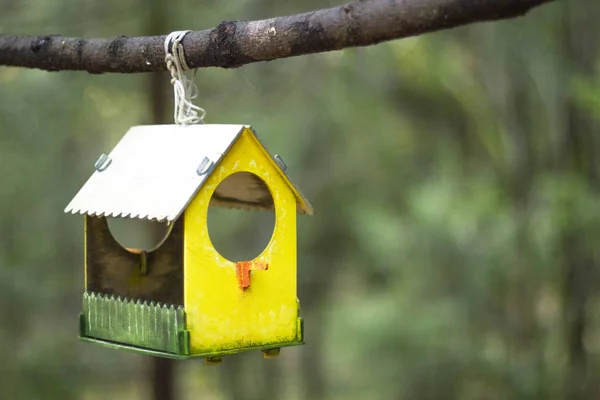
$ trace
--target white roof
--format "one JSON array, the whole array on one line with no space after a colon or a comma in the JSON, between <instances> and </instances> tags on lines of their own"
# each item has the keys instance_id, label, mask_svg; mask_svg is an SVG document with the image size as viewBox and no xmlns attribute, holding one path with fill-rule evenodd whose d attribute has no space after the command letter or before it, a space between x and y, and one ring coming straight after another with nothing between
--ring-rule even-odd
<instances>
[{"instance_id":1,"label":"white roof","mask_svg":"<svg viewBox=\"0 0 600 400\"><path fill-rule=\"evenodd\" d=\"M104 165L105 169L96 170L65 209L67 213L114 217L125 217L165 221L174 221L180 216L212 171L212 167L204 171L201 165L215 167L246 126L242 125L229 125L207 124L182 126L174 125L156 125L132 127L110 153ZM268 204L258 202L266 193L249 194L247 190L237 196L235 190L229 192L225 201L219 201L217 205L247 208L272 208L272 202ZM312 206L291 183L285 174L274 160L273 165L278 169L296 193L299 212L312 214ZM240 185L240 189L254 187L249 180L247 185Z\"/></svg>"}]
</instances>

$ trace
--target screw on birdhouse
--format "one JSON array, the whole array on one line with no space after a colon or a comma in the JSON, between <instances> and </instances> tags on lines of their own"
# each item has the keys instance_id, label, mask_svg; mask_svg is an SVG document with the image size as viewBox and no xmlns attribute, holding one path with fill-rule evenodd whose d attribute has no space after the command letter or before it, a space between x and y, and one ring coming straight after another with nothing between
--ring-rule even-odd
<instances>
[{"instance_id":1,"label":"screw on birdhouse","mask_svg":"<svg viewBox=\"0 0 600 400\"><path fill-rule=\"evenodd\" d=\"M268 349L262 350L265 359L278 357L277 356L280 354L280 348L275 348L271 349Z\"/></svg>"},{"instance_id":2,"label":"screw on birdhouse","mask_svg":"<svg viewBox=\"0 0 600 400\"><path fill-rule=\"evenodd\" d=\"M284 161L283 158L279 155L274 155L274 159L275 159L278 165L283 171L287 170L287 166Z\"/></svg>"},{"instance_id":3,"label":"screw on birdhouse","mask_svg":"<svg viewBox=\"0 0 600 400\"><path fill-rule=\"evenodd\" d=\"M196 171L198 175L203 175L207 173L210 169L212 167L213 163L209 158L205 156L199 165Z\"/></svg>"},{"instance_id":4,"label":"screw on birdhouse","mask_svg":"<svg viewBox=\"0 0 600 400\"><path fill-rule=\"evenodd\" d=\"M206 360L206 364L211 365L216 365L221 363L222 362L222 358L218 356L214 356L212 357L206 357L205 362Z\"/></svg>"},{"instance_id":5,"label":"screw on birdhouse","mask_svg":"<svg viewBox=\"0 0 600 400\"><path fill-rule=\"evenodd\" d=\"M147 275L147 252L144 250L137 249L133 248L126 248L126 250L134 254L139 256L139 273L144 276Z\"/></svg>"},{"instance_id":6,"label":"screw on birdhouse","mask_svg":"<svg viewBox=\"0 0 600 400\"><path fill-rule=\"evenodd\" d=\"M111 164L112 160L109 156L103 153L99 158L94 165L94 167L96 171L101 172L105 170Z\"/></svg>"},{"instance_id":7,"label":"screw on birdhouse","mask_svg":"<svg viewBox=\"0 0 600 400\"><path fill-rule=\"evenodd\" d=\"M140 253L140 274L144 276L147 275L147 255L146 251L142 250Z\"/></svg>"}]
</instances>

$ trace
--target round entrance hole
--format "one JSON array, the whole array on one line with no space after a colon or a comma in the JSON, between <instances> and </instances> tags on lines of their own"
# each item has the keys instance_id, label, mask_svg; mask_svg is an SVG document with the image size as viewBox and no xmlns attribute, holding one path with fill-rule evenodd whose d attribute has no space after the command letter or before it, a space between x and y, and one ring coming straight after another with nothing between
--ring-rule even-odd
<instances>
[{"instance_id":1,"label":"round entrance hole","mask_svg":"<svg viewBox=\"0 0 600 400\"><path fill-rule=\"evenodd\" d=\"M121 218L108 217L107 220L108 227L114 239L124 248L130 250L142 250L149 252L157 249L165 241L169 234L172 226L164 222L160 222L141 219Z\"/></svg>"},{"instance_id":2,"label":"round entrance hole","mask_svg":"<svg viewBox=\"0 0 600 400\"><path fill-rule=\"evenodd\" d=\"M227 208L228 204L232 206L245 203L252 204L272 205L273 198L266 184L257 176L246 172L239 172L231 175L221 182L216 189L208 211L207 222L210 239L215 249L225 258L233 262L253 260L260 255L270 242L275 226L275 214L273 210ZM218 206L213 204L218 202Z\"/></svg>"}]
</instances>

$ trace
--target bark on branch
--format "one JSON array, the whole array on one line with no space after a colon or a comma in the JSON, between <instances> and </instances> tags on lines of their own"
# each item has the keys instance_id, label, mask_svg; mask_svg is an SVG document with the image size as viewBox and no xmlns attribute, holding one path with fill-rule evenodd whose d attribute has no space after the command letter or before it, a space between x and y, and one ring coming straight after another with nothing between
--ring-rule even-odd
<instances>
[{"instance_id":1,"label":"bark on branch","mask_svg":"<svg viewBox=\"0 0 600 400\"><path fill-rule=\"evenodd\" d=\"M341 6L300 14L255 21L223 21L214 29L191 32L182 41L188 63L192 68L211 67L235 68L246 64L308 54L338 50L349 47L366 46L390 40L451 28L476 22L506 19L523 15L533 8L553 0L361 0ZM92 73L116 72L121 73L134 73L166 70L163 45L166 36L126 37L95 39L76 38L59 36L14 36L0 35L0 65L43 69L51 71L70 70L83 70Z\"/></svg>"}]
</instances>

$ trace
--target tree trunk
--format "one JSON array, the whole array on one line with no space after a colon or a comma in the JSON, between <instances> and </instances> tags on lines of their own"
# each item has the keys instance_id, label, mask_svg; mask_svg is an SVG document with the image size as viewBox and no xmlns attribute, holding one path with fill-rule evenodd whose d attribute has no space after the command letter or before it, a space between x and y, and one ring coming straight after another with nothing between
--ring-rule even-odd
<instances>
[{"instance_id":1,"label":"tree trunk","mask_svg":"<svg viewBox=\"0 0 600 400\"><path fill-rule=\"evenodd\" d=\"M152 361L151 383L152 391L152 398L155 400L173 400L176 398L175 391L175 366L173 360L160 358L154 358ZM154 72L149 75L147 80L149 97L149 108L153 124L162 124L166 123L168 93L166 87L169 81L169 76L163 72ZM166 29L166 22L168 17L165 3L161 0L153 0L144 4L149 7L149 12L148 25L145 32L149 35L158 35L163 34ZM156 241L161 240L163 232L158 231L150 233L156 236Z\"/></svg>"},{"instance_id":2,"label":"tree trunk","mask_svg":"<svg viewBox=\"0 0 600 400\"><path fill-rule=\"evenodd\" d=\"M588 358L584 341L587 325L586 309L591 290L590 282L596 267L592 253L582 245L586 233L580 225L581 221L571 217L569 225L565 227L562 240L564 253L563 288L565 347L568 355L565 379L565 400L580 400L597 398L591 391L591 382L588 376ZM565 83L566 113L566 125L564 153L565 160L564 169L585 180L588 186L597 186L597 174L594 156L595 149L594 136L594 122L586 112L577 104L568 81ZM597 49L598 44L597 35L591 34L590 27L595 25L594 13L588 9L588 2L567 2L565 13L564 51L567 68L565 76L579 75L585 77L591 77L594 73L594 62L597 54L591 49ZM570 215L576 214L571 208Z\"/></svg>"},{"instance_id":3,"label":"tree trunk","mask_svg":"<svg viewBox=\"0 0 600 400\"><path fill-rule=\"evenodd\" d=\"M174 369L173 360L162 358L154 358L152 364L151 382L152 388L152 398L155 400L175 400Z\"/></svg>"}]
</instances>

